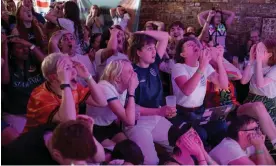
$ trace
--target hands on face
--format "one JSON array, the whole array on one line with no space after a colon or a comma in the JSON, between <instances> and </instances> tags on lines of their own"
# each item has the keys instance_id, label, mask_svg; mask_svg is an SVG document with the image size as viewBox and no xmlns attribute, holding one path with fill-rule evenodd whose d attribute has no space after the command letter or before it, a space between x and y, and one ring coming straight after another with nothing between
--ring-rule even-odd
<instances>
[{"instance_id":1,"label":"hands on face","mask_svg":"<svg viewBox=\"0 0 276 166\"><path fill-rule=\"evenodd\" d=\"M257 44L256 49L256 58L257 62L261 62L262 61L266 51L266 49L265 45L261 42Z\"/></svg>"},{"instance_id":2,"label":"hands on face","mask_svg":"<svg viewBox=\"0 0 276 166\"><path fill-rule=\"evenodd\" d=\"M63 84L70 84L71 78L71 72L67 63L68 60L65 58L60 58L60 59L57 63L57 74L58 78L62 85Z\"/></svg>"},{"instance_id":3,"label":"hands on face","mask_svg":"<svg viewBox=\"0 0 276 166\"><path fill-rule=\"evenodd\" d=\"M207 49L202 50L200 54L199 61L199 68L204 71L212 58L211 54L211 50L209 48L205 48Z\"/></svg>"},{"instance_id":4,"label":"hands on face","mask_svg":"<svg viewBox=\"0 0 276 166\"><path fill-rule=\"evenodd\" d=\"M73 64L77 72L78 76L80 76L82 78L87 79L90 75L90 74L87 68L86 69L86 65L85 67L82 63L75 61L73 61Z\"/></svg>"},{"instance_id":5,"label":"hands on face","mask_svg":"<svg viewBox=\"0 0 276 166\"><path fill-rule=\"evenodd\" d=\"M129 83L128 92L132 94L130 95L134 95L135 91L135 90L139 84L138 78L136 72L133 72L131 77L129 81Z\"/></svg>"},{"instance_id":6,"label":"hands on face","mask_svg":"<svg viewBox=\"0 0 276 166\"><path fill-rule=\"evenodd\" d=\"M265 140L265 136L261 134L256 133L252 133L248 135L248 139L253 146L260 146L264 145Z\"/></svg>"}]
</instances>

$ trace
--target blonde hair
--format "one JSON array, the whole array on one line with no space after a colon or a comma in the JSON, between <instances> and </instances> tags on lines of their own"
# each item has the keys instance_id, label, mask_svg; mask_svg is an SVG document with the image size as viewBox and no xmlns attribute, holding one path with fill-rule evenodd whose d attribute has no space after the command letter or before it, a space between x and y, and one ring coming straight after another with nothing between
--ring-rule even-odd
<instances>
[{"instance_id":1,"label":"blonde hair","mask_svg":"<svg viewBox=\"0 0 276 166\"><path fill-rule=\"evenodd\" d=\"M123 70L123 68L126 63L130 63L130 61L125 59L120 59L122 60L115 60L108 64L104 70L102 75L100 79L100 80L104 80L107 81L112 84L116 86L117 85L116 80L117 77L120 76Z\"/></svg>"},{"instance_id":2,"label":"blonde hair","mask_svg":"<svg viewBox=\"0 0 276 166\"><path fill-rule=\"evenodd\" d=\"M53 53L45 57L41 65L41 70L43 75L45 79L49 81L49 80L48 76L52 74L56 74L57 70L57 63L59 59L67 55L63 54L64 53Z\"/></svg>"}]
</instances>

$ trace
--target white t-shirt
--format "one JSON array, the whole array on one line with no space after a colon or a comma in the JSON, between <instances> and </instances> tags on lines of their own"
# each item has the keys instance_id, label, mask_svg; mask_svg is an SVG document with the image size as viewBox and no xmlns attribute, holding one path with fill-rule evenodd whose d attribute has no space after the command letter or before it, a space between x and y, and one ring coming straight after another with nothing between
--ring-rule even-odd
<instances>
[{"instance_id":1,"label":"white t-shirt","mask_svg":"<svg viewBox=\"0 0 276 166\"><path fill-rule=\"evenodd\" d=\"M74 56L70 58L73 60L79 62L86 66L86 67L91 75L94 76L96 75L96 70L95 63L91 63L91 62L88 56L87 55L83 55L77 54ZM87 86L87 84L85 80L80 78L78 78L78 80L83 86Z\"/></svg>"},{"instance_id":2,"label":"white t-shirt","mask_svg":"<svg viewBox=\"0 0 276 166\"><path fill-rule=\"evenodd\" d=\"M58 18L57 20L58 24L61 28L65 29L71 33L74 34L75 30L74 26L74 22L69 19L65 18Z\"/></svg>"},{"instance_id":3,"label":"white t-shirt","mask_svg":"<svg viewBox=\"0 0 276 166\"><path fill-rule=\"evenodd\" d=\"M122 16L124 17L120 17L116 16L112 18L113 22L113 25L120 25L124 31L126 29L128 22L128 21L130 18L129 14L127 13L126 13Z\"/></svg>"},{"instance_id":4,"label":"white t-shirt","mask_svg":"<svg viewBox=\"0 0 276 166\"><path fill-rule=\"evenodd\" d=\"M88 105L86 110L88 115L92 117L93 117L95 124L101 126L106 126L110 125L113 121L117 119L117 117L108 106L104 107L96 107ZM118 99L122 105L123 107L125 104L127 92L128 91L125 91L121 94L119 94L115 87L111 84L108 82L104 80L101 80L98 84L102 90L106 98L107 102L109 102Z\"/></svg>"},{"instance_id":5,"label":"white t-shirt","mask_svg":"<svg viewBox=\"0 0 276 166\"><path fill-rule=\"evenodd\" d=\"M178 86L175 81L175 77L176 78L180 76L186 76L188 81L194 74L195 74L199 66L199 63L197 63L197 67L191 67L185 64L182 64L178 63L174 65L172 69L172 82L173 90L174 94L176 97L177 104L187 108L196 107L203 105L204 98L206 93L207 83L207 77L213 73L214 72L215 72L211 65L208 65L204 73L204 77L203 75L196 88L192 93L192 94L188 96L184 95L184 94Z\"/></svg>"},{"instance_id":6,"label":"white t-shirt","mask_svg":"<svg viewBox=\"0 0 276 166\"><path fill-rule=\"evenodd\" d=\"M95 55L95 61L97 76L98 74L99 78L101 77L106 66L111 62L115 60L123 59L127 59L128 60L127 54L126 56L125 54L118 52L118 53L113 55L106 60L105 62L101 62L102 51L105 49L101 49L97 51Z\"/></svg>"},{"instance_id":7,"label":"white t-shirt","mask_svg":"<svg viewBox=\"0 0 276 166\"><path fill-rule=\"evenodd\" d=\"M230 138L224 138L221 142L221 143L216 146L209 154L218 164L223 165L228 165L229 163L242 157L250 157L246 153L240 146L236 141Z\"/></svg>"},{"instance_id":8,"label":"white t-shirt","mask_svg":"<svg viewBox=\"0 0 276 166\"><path fill-rule=\"evenodd\" d=\"M257 87L256 82L256 74L254 74L255 72L255 65L253 66L251 70L251 73L250 73L252 77L250 81L250 85L249 90L250 88L250 93L257 94L255 95L265 96L269 98L275 98L276 96L276 65L275 65L271 67L269 66L262 69L263 72L265 77L268 77L272 79L274 81L261 88Z\"/></svg>"}]
</instances>

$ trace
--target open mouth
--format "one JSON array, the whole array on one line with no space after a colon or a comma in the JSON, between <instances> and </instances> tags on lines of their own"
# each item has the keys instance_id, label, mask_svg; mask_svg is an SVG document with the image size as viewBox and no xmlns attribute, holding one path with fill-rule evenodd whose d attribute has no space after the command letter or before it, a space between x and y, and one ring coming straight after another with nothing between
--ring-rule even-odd
<instances>
[{"instance_id":1,"label":"open mouth","mask_svg":"<svg viewBox=\"0 0 276 166\"><path fill-rule=\"evenodd\" d=\"M72 85L73 84L77 84L77 80L75 78L71 80Z\"/></svg>"},{"instance_id":2,"label":"open mouth","mask_svg":"<svg viewBox=\"0 0 276 166\"><path fill-rule=\"evenodd\" d=\"M68 46L71 50L72 48L72 44L69 44Z\"/></svg>"},{"instance_id":3,"label":"open mouth","mask_svg":"<svg viewBox=\"0 0 276 166\"><path fill-rule=\"evenodd\" d=\"M122 42L122 40L118 40L118 44L121 44Z\"/></svg>"}]
</instances>

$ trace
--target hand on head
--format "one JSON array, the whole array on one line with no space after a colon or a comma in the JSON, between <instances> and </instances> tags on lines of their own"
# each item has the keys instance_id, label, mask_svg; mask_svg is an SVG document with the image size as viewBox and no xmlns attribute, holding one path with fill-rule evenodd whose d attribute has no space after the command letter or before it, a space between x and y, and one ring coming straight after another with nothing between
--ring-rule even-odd
<instances>
[{"instance_id":1,"label":"hand on head","mask_svg":"<svg viewBox=\"0 0 276 166\"><path fill-rule=\"evenodd\" d=\"M86 79L91 75L86 67L86 66L79 62L75 61L73 61L73 65L75 68L77 72L77 75L81 77L82 78Z\"/></svg>"},{"instance_id":2,"label":"hand on head","mask_svg":"<svg viewBox=\"0 0 276 166\"><path fill-rule=\"evenodd\" d=\"M68 59L64 57L62 58L60 58L57 63L57 74L58 78L62 85L63 84L70 84L71 78L71 71L70 71L67 63Z\"/></svg>"},{"instance_id":3,"label":"hand on head","mask_svg":"<svg viewBox=\"0 0 276 166\"><path fill-rule=\"evenodd\" d=\"M135 91L135 90L139 84L138 78L136 72L133 72L131 77L129 81L129 83L128 92L132 94L130 95L134 95Z\"/></svg>"}]
</instances>

